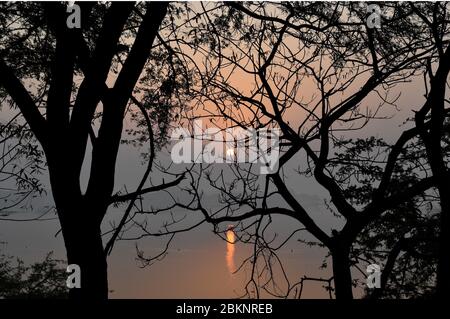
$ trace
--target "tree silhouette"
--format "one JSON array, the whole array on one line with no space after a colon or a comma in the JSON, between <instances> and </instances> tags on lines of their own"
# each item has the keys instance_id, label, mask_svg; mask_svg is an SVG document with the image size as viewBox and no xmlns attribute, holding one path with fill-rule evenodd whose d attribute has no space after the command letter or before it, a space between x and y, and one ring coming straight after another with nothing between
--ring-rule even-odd
<instances>
[{"instance_id":1,"label":"tree silhouette","mask_svg":"<svg viewBox=\"0 0 450 319\"><path fill-rule=\"evenodd\" d=\"M441 207L439 245L439 259L437 273L437 293L440 298L444 298L449 295L448 288L450 284L450 255L447 246L450 236L450 200L448 194L449 187L448 176L449 172L448 163L448 154L443 150L442 140L447 138L445 132L449 131L445 125L448 120L448 110L446 106L450 102L446 98L446 90L450 68L450 50L447 33L448 15L446 4L436 3L432 6L422 6L411 5L414 11L428 28L428 34L432 40L438 54L438 59L429 61L425 75L426 89L426 101L415 115L415 123L425 147L427 159L433 175L436 179L436 186L440 198L439 202ZM437 67L433 73L433 65ZM426 125L428 117L430 125Z\"/></svg>"},{"instance_id":2,"label":"tree silhouette","mask_svg":"<svg viewBox=\"0 0 450 319\"><path fill-rule=\"evenodd\" d=\"M354 157L359 154L348 154L349 158L336 158L333 154L342 143L340 136L359 130L371 120L382 119L379 115L380 107L396 103L387 93L401 83L427 72L431 65L439 65L433 80L438 83L437 95L427 93L426 112L430 111L435 99L439 101L438 124L433 124L433 119L423 118L421 123L426 130L437 131L430 139L439 153L443 130L445 86L447 79L447 8L445 4L423 4L419 10L413 5L389 3L383 4L383 9L389 13L381 18L382 28L373 30L366 25L367 9L356 4L241 4L232 3L220 7L219 13L204 11L208 21L195 30L202 40L192 44L199 51L206 52L203 65L205 84L198 92L202 97L199 105L214 124L222 127L261 128L279 128L282 133L280 144L282 151L277 172L270 174L262 181L253 166L236 165L230 182L224 174L201 168L199 175L205 174L212 187L221 192L223 207L209 211L201 205L201 192L195 193L196 209L203 213L206 221L215 224L250 220L249 224L242 224L242 230L248 230L252 225L256 253L269 246L262 238L272 215L280 214L293 218L319 242L329 250L332 260L333 279L336 298L348 299L353 297L353 286L351 252L355 242L365 229L380 219L385 213L403 209L408 202L414 201L436 185L439 171L442 185L449 175L441 155L438 168L431 176L419 168L401 172L401 178L396 176L405 160L401 156L420 134L420 126L405 130L389 148L384 159L377 162L370 157L358 162ZM333 211L346 221L341 229L328 232L320 227L290 189L284 168L288 162L303 159L306 167L303 173L312 177L330 194ZM386 146L373 140L359 140L354 147L380 149ZM373 92L379 96L378 107L363 107L364 103ZM281 197L286 205L271 207L271 198ZM332 167L347 160L346 169L336 173ZM192 188L202 188L196 176L192 178ZM296 123L292 115L303 114L301 122ZM236 74L252 87L243 87ZM430 160L428 172L434 164ZM430 92L435 90L432 82Z\"/></svg>"},{"instance_id":3,"label":"tree silhouette","mask_svg":"<svg viewBox=\"0 0 450 319\"><path fill-rule=\"evenodd\" d=\"M168 183L144 188L145 179L137 191L129 194L113 194L117 152L122 139L123 123L131 97L136 94L135 100L142 100L145 108L140 111L148 112L158 102L165 100L165 104L157 105L163 110L171 100L170 94L178 87L167 71L167 52L161 41L157 39L161 26L170 27L171 21L164 20L168 11L173 12L168 3L151 2L146 4L122 3L80 3L81 28L68 28L67 23L66 5L59 3L1 3L0 25L2 37L0 44L0 85L2 92L20 111L27 125L41 146L46 158L53 197L61 226L69 264L78 264L81 269L81 288L70 290L71 297L106 298L108 293L106 252L105 254L100 227L109 206L115 202L127 202L139 195L173 186L180 181L179 177ZM80 177L89 139L92 146L88 186L85 191L80 188ZM165 110L166 116L159 119L161 123L170 119L170 110ZM172 83L171 87L164 91L160 88L166 83Z\"/></svg>"},{"instance_id":4,"label":"tree silhouette","mask_svg":"<svg viewBox=\"0 0 450 319\"><path fill-rule=\"evenodd\" d=\"M431 189L418 196L412 197L395 207L388 210L377 219L362 230L356 239L351 251L352 265L361 272L363 279L366 275L364 265L375 264L382 265L381 286L377 289L366 289L367 298L414 298L431 296L435 291L437 256L437 240L439 211L436 207L437 201L435 189ZM380 179L380 165L388 155L392 146L382 140L372 137L368 139L346 140L340 141L332 166L338 180L342 182L342 188L346 190L346 196L351 203L355 205L370 203L374 187L372 185ZM389 189L394 195L397 189L403 189L419 181L421 177L431 173L424 154L424 147L417 136L402 150L395 166ZM359 182L355 183L349 182L348 176L352 176Z\"/></svg>"},{"instance_id":5,"label":"tree silhouette","mask_svg":"<svg viewBox=\"0 0 450 319\"><path fill-rule=\"evenodd\" d=\"M9 299L13 299L50 298L66 298L68 289L65 285L66 279L66 274L65 269L61 267L63 262L52 257L52 253L49 253L42 262L35 263L29 266L25 266L24 262L19 259L13 260L13 258L2 254L0 256L0 298Z\"/></svg>"},{"instance_id":6,"label":"tree silhouette","mask_svg":"<svg viewBox=\"0 0 450 319\"><path fill-rule=\"evenodd\" d=\"M27 141L34 138L39 142L48 168L52 192L61 226L69 263L81 266L81 289L70 290L71 297L107 298L108 289L106 259L127 224L138 214L170 213L171 220L157 233L149 231L146 222L139 224L143 236L169 236L168 245L176 233L190 230L205 222L212 223L220 236L226 232L219 225L233 223L239 240L254 245L253 255L247 260L253 272L246 288L247 294L259 297L259 286L274 296L301 296L305 283L312 280L323 282L331 297L350 299L358 280L351 271L370 261L384 264L381 290L367 293L368 297L409 297L434 293L433 282L437 280L436 292L443 297L450 282L450 255L446 249L449 225L447 107L446 90L450 61L447 3L383 3L379 28L368 23L371 16L366 6L358 3L201 3L194 6L153 2L148 3L81 3L81 28L68 28L66 6L59 3L1 3L0 8L0 96L21 111L17 121L1 127L2 144L19 146L1 160L17 159L24 154L31 154L31 173L40 167L40 150ZM235 164L226 169L204 164L193 165L181 174L167 172L171 181L147 185L158 147L167 142L170 123L180 121L184 123L201 118L222 129L277 129L281 131L279 169L263 177L253 164ZM271 267L282 264L276 252L298 233L307 234L301 241L328 249L332 262L332 278L304 277L288 286L287 293L271 290L268 283L275 283ZM388 122L383 110L396 104L395 90L423 76L424 104L414 113L414 125L406 127L391 143L375 137L355 138L369 122L377 121ZM148 142L147 167L135 191L114 193L117 154L121 142L140 145ZM330 218L338 217L339 222L330 229L319 225L310 209L296 195L295 177L312 179L328 193ZM145 210L141 195L177 186L187 176L190 184L179 189L187 196L184 200L169 193L174 202L167 207ZM269 237L268 230L275 215L282 215L296 222L299 226L279 244ZM109 206L126 204L125 211L118 225L108 232L111 236L104 246L100 229ZM200 212L204 220L188 227L173 229L181 221L172 214L174 208ZM203 199L204 182L210 190L219 193L219 207L207 208ZM90 161L89 180L86 191L79 185L85 159ZM165 255L168 244L160 255L148 258L138 251L144 266ZM128 116L136 125L125 128L131 139L124 138L124 121ZM39 188L27 171L21 171L32 186L30 192ZM1 172L15 172L4 165ZM293 163L300 168L294 175ZM421 277L416 276L420 269L425 269ZM268 276L260 286L262 274ZM419 285L416 293L411 285Z\"/></svg>"}]
</instances>

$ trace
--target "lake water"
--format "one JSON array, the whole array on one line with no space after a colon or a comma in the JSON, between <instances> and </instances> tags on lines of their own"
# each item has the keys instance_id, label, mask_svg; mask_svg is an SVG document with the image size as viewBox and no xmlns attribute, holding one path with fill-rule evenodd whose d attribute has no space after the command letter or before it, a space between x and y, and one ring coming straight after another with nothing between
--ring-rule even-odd
<instances>
[{"instance_id":1,"label":"lake water","mask_svg":"<svg viewBox=\"0 0 450 319\"><path fill-rule=\"evenodd\" d=\"M156 256L165 246L165 239L152 237L139 240L121 241L117 243L112 254L109 258L109 283L111 291L110 298L236 298L243 295L245 285L249 278L250 266L242 268L238 273L233 273L244 259L252 254L253 245L239 243L232 229L226 232L226 241L214 234L210 225L203 225L192 231L179 234L170 245L167 256L163 259L146 268L141 268L136 258L136 244L148 256ZM55 258L66 259L61 234L56 235L59 229L59 221L54 218L50 220L25 222L0 221L0 242L8 242L2 245L2 250L8 254L22 258L28 263L43 259L47 252L54 251ZM308 248L294 241L279 253L289 277L294 282L304 275L313 276L327 276L329 271L318 269L325 253L314 248ZM320 283L308 282L302 297L311 298L328 298ZM14 213L8 217L19 219L29 218L37 215L36 213ZM280 287L285 288L280 280ZM266 293L261 296L270 297Z\"/></svg>"}]
</instances>

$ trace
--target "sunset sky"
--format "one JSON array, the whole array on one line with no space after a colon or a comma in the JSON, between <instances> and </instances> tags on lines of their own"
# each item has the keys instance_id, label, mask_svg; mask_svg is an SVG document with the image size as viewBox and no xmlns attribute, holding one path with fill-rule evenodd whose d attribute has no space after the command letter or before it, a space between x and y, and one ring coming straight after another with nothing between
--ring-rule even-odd
<instances>
[{"instance_id":1,"label":"sunset sky","mask_svg":"<svg viewBox=\"0 0 450 319\"><path fill-rule=\"evenodd\" d=\"M213 2L196 2L184 13L182 4L174 4L182 11L164 20L167 8L161 9L161 20L154 30L144 24L143 31L152 32L154 41L147 47L139 36L141 20L149 19L144 5L138 6L146 15L126 16L100 84L101 93L87 91L88 99L98 93L92 112L94 116L78 131L86 133L87 147L79 157L74 194L82 199L66 210L72 212L80 208L104 210L96 229L97 243L100 251L127 209L129 198L117 205L110 195L89 197L93 202L103 200L100 205L89 205L86 194L91 180L99 188L112 181L107 191L122 195L138 188L164 184L184 174L180 183L170 188L147 194L130 205L131 216L107 260L110 298L230 298L258 296L249 283L253 269L263 274L258 280L258 286L270 282L270 290L280 295L294 287L287 297L298 297L299 281L306 276L325 281L306 281L301 298L330 298L324 282L333 276L332 264L329 252L341 245L328 245L310 230L302 218L291 218L293 214L302 215L305 207L306 214L330 242L342 240L337 234L349 219L338 207L336 197L331 201L330 190L319 184L313 170L303 174L312 165L321 166L311 158L322 151L323 142L322 129L331 148L324 161L337 156L333 143L340 139L381 138L393 144L405 129L416 124L411 120L426 101L423 73L410 75L411 67L406 67L407 78L390 87L385 83L394 77L387 77L361 101L326 127L335 107L360 91L367 81L379 75L378 62L387 70L398 61L385 59L370 63L385 51L371 52L363 35L367 32L367 42L372 41L372 31L359 26L349 32L356 43L349 56L343 57L327 46L335 34L319 31L322 26L308 29L311 34L320 34L317 39L304 31L304 27L291 27L309 17L292 15L273 4L254 12L267 14L267 20L244 13L232 23L226 20L233 14ZM201 119L203 128L289 128L298 139L291 139L283 132L284 150L291 148L295 155L278 171L268 176L245 162L247 175L229 163L211 165L186 163L175 164L171 152L175 141L169 139L174 129L193 129L195 119ZM67 253L53 199L55 178L49 166L38 177L47 191L8 211L0 211L0 253L20 258L29 263L40 261L52 250L56 259L65 260ZM262 213L264 239L274 246L281 245L276 259L270 259L276 284L266 280L269 273L262 265L262 258L252 265L251 257L259 247L248 243L250 230L261 231L255 219L232 222L208 223L205 213L230 218L251 210L276 208L276 213ZM79 61L73 63L71 71L73 90L67 89L67 133L74 146L78 140L70 134L75 116L78 95L83 83L95 83L81 67L83 57L77 52ZM133 46L142 45L145 58L137 71L129 67L137 76L132 86L120 86L121 76L127 68L126 59L134 55ZM95 154L100 158L119 144L119 151L111 155L110 175L96 175ZM140 186L153 146L147 142L154 135L168 142L156 146L155 161L146 180ZM19 110L2 99L0 123L5 123L18 114ZM29 94L37 94L41 79L37 77L21 79ZM123 113L110 129L99 129L119 112L109 107L123 101ZM355 120L357 112L372 114L382 105L379 114L360 129L355 129L365 118ZM117 142L96 149L101 132L117 138ZM51 103L45 100L35 113L49 123L47 111ZM232 145L224 145L225 157L235 159L236 151ZM369 224L357 230L349 249L343 251L349 255L358 237ZM164 255L146 266L137 256L151 258L160 254ZM363 278L346 259L352 272L347 278L359 280ZM317 138L301 140L312 126ZM343 201L358 213L359 205L344 197ZM290 191L299 204L296 209L286 198ZM331 160L318 169L334 177L327 167L333 165ZM359 285L353 292L355 297L364 296L363 288ZM285 187L284 193L275 182L276 176ZM222 192L212 181L224 182ZM44 136L58 140L58 132L49 134ZM272 298L276 296L263 291L261 297ZM390 43L380 31L380 42ZM375 196L368 196L367 202L380 200ZM383 191L380 198L387 197L389 189ZM123 130L120 138L120 122L123 118ZM344 194L339 180L336 188ZM431 69L438 64L429 60ZM280 24L283 19L294 24ZM313 43L320 40L323 48ZM327 89L333 93L325 98ZM241 191L235 198L230 194ZM129 94L121 99L122 92Z\"/></svg>"}]
</instances>

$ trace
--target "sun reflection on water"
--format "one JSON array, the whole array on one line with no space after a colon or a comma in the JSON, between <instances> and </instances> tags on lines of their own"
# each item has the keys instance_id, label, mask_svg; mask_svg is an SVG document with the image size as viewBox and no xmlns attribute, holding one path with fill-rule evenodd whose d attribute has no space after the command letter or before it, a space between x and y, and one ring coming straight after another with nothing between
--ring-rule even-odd
<instances>
[{"instance_id":1,"label":"sun reflection on water","mask_svg":"<svg viewBox=\"0 0 450 319\"><path fill-rule=\"evenodd\" d=\"M229 226L227 231L226 234L227 245L226 260L228 269L231 275L235 270L234 256L235 250L235 243L236 239L235 238L235 234L233 230L233 226Z\"/></svg>"}]
</instances>

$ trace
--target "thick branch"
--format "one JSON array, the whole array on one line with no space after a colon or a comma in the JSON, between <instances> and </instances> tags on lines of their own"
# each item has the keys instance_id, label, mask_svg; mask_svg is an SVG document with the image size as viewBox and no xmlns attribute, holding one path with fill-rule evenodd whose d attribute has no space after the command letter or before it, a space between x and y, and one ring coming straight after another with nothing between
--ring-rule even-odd
<instances>
[{"instance_id":1,"label":"thick branch","mask_svg":"<svg viewBox=\"0 0 450 319\"><path fill-rule=\"evenodd\" d=\"M408 200L423 193L432 187L436 184L436 177L428 177L423 179L411 186L406 188L403 190L389 196L383 198L378 201L371 202L361 213L364 224L365 225L372 221L385 211L391 209ZM447 172L447 178L449 178L450 176Z\"/></svg>"},{"instance_id":2,"label":"thick branch","mask_svg":"<svg viewBox=\"0 0 450 319\"><path fill-rule=\"evenodd\" d=\"M86 192L86 196L90 198L99 196L107 201L112 193L114 184L114 174L116 157L121 137L123 124L123 119L126 106L136 84L148 58L159 28L166 13L168 4L166 3L152 3L147 6L147 11L141 24L132 48L125 62L113 88L108 93L104 103L104 112L95 147L92 154L91 174Z\"/></svg>"},{"instance_id":3,"label":"thick branch","mask_svg":"<svg viewBox=\"0 0 450 319\"><path fill-rule=\"evenodd\" d=\"M329 247L330 243L330 238L313 220L302 206L298 202L294 197L289 191L281 178L278 174L274 174L276 175L271 175L273 181L279 192L284 199L295 211L295 218L300 221L309 232L324 244Z\"/></svg>"},{"instance_id":4,"label":"thick branch","mask_svg":"<svg viewBox=\"0 0 450 319\"><path fill-rule=\"evenodd\" d=\"M39 111L33 100L19 79L15 75L12 69L7 65L3 59L0 59L0 83L6 90L20 110L31 129L44 148L47 146L47 135L46 133L47 127L46 121Z\"/></svg>"},{"instance_id":5,"label":"thick branch","mask_svg":"<svg viewBox=\"0 0 450 319\"><path fill-rule=\"evenodd\" d=\"M133 3L112 3L105 16L102 29L99 36L96 46L91 58L87 61L83 60L85 67L83 71L85 77L79 89L73 110L70 124L71 136L71 142L73 149L73 159L77 166L76 169L81 171L81 166L83 161L92 119L97 106L105 92L105 83L111 66L111 62L116 52L117 46L125 24L134 5ZM85 48L81 48L83 54L87 54Z\"/></svg>"}]
</instances>

